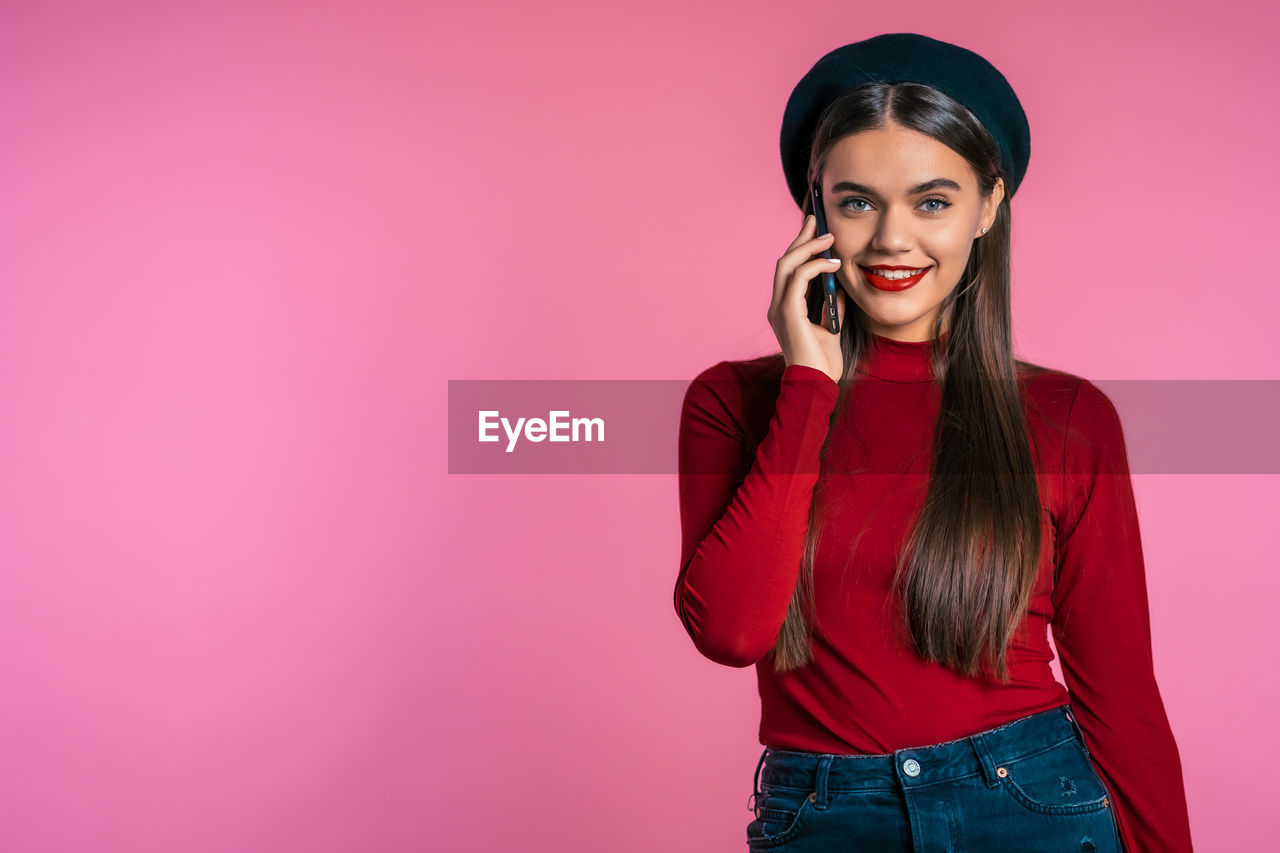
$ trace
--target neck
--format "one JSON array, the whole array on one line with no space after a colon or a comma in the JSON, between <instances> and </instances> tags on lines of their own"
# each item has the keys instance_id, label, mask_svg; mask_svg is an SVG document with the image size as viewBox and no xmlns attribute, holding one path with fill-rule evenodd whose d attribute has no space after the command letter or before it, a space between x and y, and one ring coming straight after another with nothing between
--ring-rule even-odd
<instances>
[{"instance_id":1,"label":"neck","mask_svg":"<svg viewBox=\"0 0 1280 853\"><path fill-rule=\"evenodd\" d=\"M866 336L867 348L858 366L859 371L880 379L903 382L923 382L932 380L934 376L930 361L934 340L914 341L899 341L873 332ZM944 329L939 336L938 343L944 351L949 335L949 329Z\"/></svg>"}]
</instances>

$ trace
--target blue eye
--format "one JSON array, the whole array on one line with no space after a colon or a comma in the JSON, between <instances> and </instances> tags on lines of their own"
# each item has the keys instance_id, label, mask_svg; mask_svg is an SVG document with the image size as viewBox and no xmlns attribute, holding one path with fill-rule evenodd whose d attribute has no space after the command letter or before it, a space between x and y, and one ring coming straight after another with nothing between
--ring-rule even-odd
<instances>
[{"instance_id":1,"label":"blue eye","mask_svg":"<svg viewBox=\"0 0 1280 853\"><path fill-rule=\"evenodd\" d=\"M936 203L940 207L928 208L927 211L931 213L939 213L953 205L945 199L938 197L930 197L921 202L922 205L927 205L931 203ZM859 204L870 204L865 198L859 197L852 197L844 201L839 205L843 208L852 212L866 212L867 208L853 207L849 206Z\"/></svg>"}]
</instances>

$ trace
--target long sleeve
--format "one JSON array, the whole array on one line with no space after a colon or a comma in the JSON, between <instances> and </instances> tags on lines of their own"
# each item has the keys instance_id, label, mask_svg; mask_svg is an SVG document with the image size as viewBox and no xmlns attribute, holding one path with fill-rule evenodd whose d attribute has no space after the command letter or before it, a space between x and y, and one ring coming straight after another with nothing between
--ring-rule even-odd
<instances>
[{"instance_id":1,"label":"long sleeve","mask_svg":"<svg viewBox=\"0 0 1280 853\"><path fill-rule=\"evenodd\" d=\"M800 364L785 367L767 431L751 454L745 399L753 390L743 386L729 362L720 362L695 378L683 400L678 439L679 492L682 533L681 566L674 592L675 609L699 652L714 662L744 668L761 659L775 643L797 583L811 499L818 477L819 457L840 387L823 372Z\"/></svg>"},{"instance_id":2,"label":"long sleeve","mask_svg":"<svg viewBox=\"0 0 1280 853\"><path fill-rule=\"evenodd\" d=\"M1110 793L1127 853L1180 853L1193 850L1180 759L1154 674L1145 569L1136 507L1121 424L1116 409L1104 393L1087 380L1080 381L1068 420L1063 483L1063 512L1059 521L1052 629L1073 711L1084 733L1089 752Z\"/></svg>"}]
</instances>

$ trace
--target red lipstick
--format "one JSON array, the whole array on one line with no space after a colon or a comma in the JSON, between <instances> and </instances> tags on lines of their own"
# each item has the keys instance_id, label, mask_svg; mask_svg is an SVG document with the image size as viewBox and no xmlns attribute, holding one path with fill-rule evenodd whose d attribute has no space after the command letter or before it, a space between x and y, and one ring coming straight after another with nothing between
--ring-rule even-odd
<instances>
[{"instance_id":1,"label":"red lipstick","mask_svg":"<svg viewBox=\"0 0 1280 853\"><path fill-rule=\"evenodd\" d=\"M922 279L932 267L926 267L922 269L908 266L892 265L877 265L873 267L858 265L870 284L880 291L895 292L905 290L911 287ZM890 279L878 274L877 271L910 270L919 269L918 273L909 277Z\"/></svg>"}]
</instances>

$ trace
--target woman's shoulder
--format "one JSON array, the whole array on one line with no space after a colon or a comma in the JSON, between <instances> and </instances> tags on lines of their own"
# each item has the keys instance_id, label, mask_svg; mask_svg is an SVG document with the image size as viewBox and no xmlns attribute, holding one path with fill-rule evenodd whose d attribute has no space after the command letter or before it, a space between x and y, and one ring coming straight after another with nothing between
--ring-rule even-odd
<instances>
[{"instance_id":1,"label":"woman's shoulder","mask_svg":"<svg viewBox=\"0 0 1280 853\"><path fill-rule=\"evenodd\" d=\"M780 380L786 365L781 351L745 360L722 360L701 371L694 379L694 383L721 382L730 382L752 387L770 383L777 384Z\"/></svg>"},{"instance_id":2,"label":"woman's shoulder","mask_svg":"<svg viewBox=\"0 0 1280 853\"><path fill-rule=\"evenodd\" d=\"M693 379L685 393L683 404L684 418L696 416L712 418L724 426L733 425L742 433L750 432L752 425L769 416L778 396L785 363L782 353L778 352L745 360L722 360L704 369Z\"/></svg>"},{"instance_id":3,"label":"woman's shoulder","mask_svg":"<svg viewBox=\"0 0 1280 853\"><path fill-rule=\"evenodd\" d=\"M1110 401L1099 387L1083 376L1064 370L1018 360L1016 362L1018 379L1027 394L1038 403L1065 406L1069 412L1080 404L1092 408Z\"/></svg>"},{"instance_id":4,"label":"woman's shoulder","mask_svg":"<svg viewBox=\"0 0 1280 853\"><path fill-rule=\"evenodd\" d=\"M1028 392L1045 399L1052 399L1063 396L1069 397L1075 393L1083 377L1067 371L1021 360L1014 359L1018 378Z\"/></svg>"},{"instance_id":5,"label":"woman's shoulder","mask_svg":"<svg viewBox=\"0 0 1280 853\"><path fill-rule=\"evenodd\" d=\"M781 352L743 360L722 360L702 370L692 381L687 395L694 395L700 397L710 396L741 405L758 397L776 397L785 367L785 362Z\"/></svg>"},{"instance_id":6,"label":"woman's shoulder","mask_svg":"<svg viewBox=\"0 0 1280 853\"><path fill-rule=\"evenodd\" d=\"M1041 425L1052 426L1059 435L1070 435L1072 446L1097 449L1103 446L1123 445L1123 432L1118 412L1111 398L1096 384L1087 378L1067 371L1018 361L1018 375L1031 409L1035 412Z\"/></svg>"}]
</instances>

